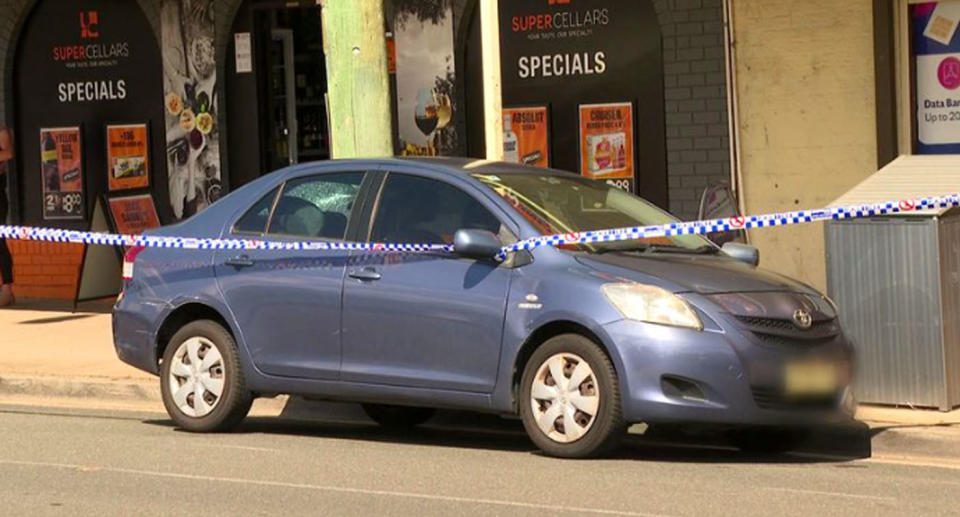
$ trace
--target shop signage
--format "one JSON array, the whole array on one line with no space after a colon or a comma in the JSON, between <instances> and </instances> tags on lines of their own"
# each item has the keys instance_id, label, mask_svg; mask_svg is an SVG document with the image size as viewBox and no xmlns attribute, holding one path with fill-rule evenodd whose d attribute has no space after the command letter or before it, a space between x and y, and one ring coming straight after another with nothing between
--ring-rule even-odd
<instances>
[{"instance_id":1,"label":"shop signage","mask_svg":"<svg viewBox=\"0 0 960 517\"><path fill-rule=\"evenodd\" d=\"M101 17L100 10L81 10L78 17L79 23L75 31L62 31L66 34L75 34L76 39L55 44L52 49L52 58L54 62L68 70L84 70L88 69L103 70L113 68L131 56L129 41L108 40L107 36L101 39L100 21ZM122 78L103 78L96 80L62 81L57 84L57 100L62 103L120 100L127 98L127 82Z\"/></svg>"},{"instance_id":2,"label":"shop signage","mask_svg":"<svg viewBox=\"0 0 960 517\"><path fill-rule=\"evenodd\" d=\"M916 153L960 153L960 38L955 37L960 16L960 2L943 1L911 5L911 13L914 40L912 47L915 53L917 138Z\"/></svg>"},{"instance_id":3,"label":"shop signage","mask_svg":"<svg viewBox=\"0 0 960 517\"><path fill-rule=\"evenodd\" d=\"M519 163L544 167L549 167L550 162L549 149L549 115L547 106L504 108L504 160L515 163Z\"/></svg>"},{"instance_id":4,"label":"shop signage","mask_svg":"<svg viewBox=\"0 0 960 517\"><path fill-rule=\"evenodd\" d=\"M121 234L140 234L147 229L159 227L160 223L152 197L148 194L131 196L113 197L108 199L109 211L117 232Z\"/></svg>"},{"instance_id":5,"label":"shop signage","mask_svg":"<svg viewBox=\"0 0 960 517\"><path fill-rule=\"evenodd\" d=\"M149 138L147 124L130 124L128 125L108 125L106 129L108 180L108 186L111 191L149 187Z\"/></svg>"},{"instance_id":6,"label":"shop signage","mask_svg":"<svg viewBox=\"0 0 960 517\"><path fill-rule=\"evenodd\" d=\"M68 127L66 128L41 128L40 133L40 152L43 193L43 219L49 220L58 219L84 219L83 172L83 160L79 127Z\"/></svg>"},{"instance_id":7,"label":"shop signage","mask_svg":"<svg viewBox=\"0 0 960 517\"><path fill-rule=\"evenodd\" d=\"M632 102L596 104L580 105L579 111L580 158L581 160L580 171L582 175L595 179L605 180L609 184L625 190L632 190L632 183L634 175Z\"/></svg>"}]
</instances>

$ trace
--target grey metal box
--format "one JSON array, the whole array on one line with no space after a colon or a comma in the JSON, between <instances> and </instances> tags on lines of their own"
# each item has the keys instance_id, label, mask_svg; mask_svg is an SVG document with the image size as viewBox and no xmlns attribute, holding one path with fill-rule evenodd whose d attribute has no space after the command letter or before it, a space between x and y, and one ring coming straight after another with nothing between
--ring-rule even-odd
<instances>
[{"instance_id":1,"label":"grey metal box","mask_svg":"<svg viewBox=\"0 0 960 517\"><path fill-rule=\"evenodd\" d=\"M827 273L828 293L838 305L843 329L857 350L856 392L860 402L933 407L946 411L960 404L960 257L960 217L955 210L944 214L919 217L885 217L828 222L826 227Z\"/></svg>"}]
</instances>

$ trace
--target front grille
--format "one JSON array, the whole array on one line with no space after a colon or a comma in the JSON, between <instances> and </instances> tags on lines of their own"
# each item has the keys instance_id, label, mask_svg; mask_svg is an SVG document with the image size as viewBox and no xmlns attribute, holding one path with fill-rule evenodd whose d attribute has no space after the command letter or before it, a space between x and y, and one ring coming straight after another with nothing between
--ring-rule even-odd
<instances>
[{"instance_id":1,"label":"front grille","mask_svg":"<svg viewBox=\"0 0 960 517\"><path fill-rule=\"evenodd\" d=\"M775 331L793 333L813 333L813 334L827 330L834 326L834 320L827 320L815 321L809 329L800 329L794 322L790 320L771 318L765 318L746 316L737 316L737 319L746 326L751 328L751 330L764 329Z\"/></svg>"},{"instance_id":2,"label":"front grille","mask_svg":"<svg viewBox=\"0 0 960 517\"><path fill-rule=\"evenodd\" d=\"M793 397L788 396L779 389L771 388L751 387L751 391L755 402L758 407L763 409L778 410L830 410L838 407L841 394L839 392L830 394L815 396Z\"/></svg>"},{"instance_id":3,"label":"front grille","mask_svg":"<svg viewBox=\"0 0 960 517\"><path fill-rule=\"evenodd\" d=\"M743 316L736 317L741 327L753 334L760 344L773 347L784 347L788 348L811 347L826 343L836 338L841 333L836 319L815 321L809 329L802 329L796 326L792 320Z\"/></svg>"}]
</instances>

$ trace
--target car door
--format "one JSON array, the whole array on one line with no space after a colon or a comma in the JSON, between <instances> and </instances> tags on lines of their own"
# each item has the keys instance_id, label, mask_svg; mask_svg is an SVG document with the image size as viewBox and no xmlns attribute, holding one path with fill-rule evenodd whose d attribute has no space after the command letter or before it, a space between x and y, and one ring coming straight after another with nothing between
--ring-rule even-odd
<instances>
[{"instance_id":1,"label":"car door","mask_svg":"<svg viewBox=\"0 0 960 517\"><path fill-rule=\"evenodd\" d=\"M443 253L358 252L348 267L344 287L342 380L349 381L489 393L493 389L497 374L506 305L512 270L492 260L474 260ZM499 233L503 239L512 239L512 234L493 213L488 201L440 179L389 172L378 190L367 237L373 242L418 243L451 243L457 228L480 228Z\"/></svg>"},{"instance_id":2,"label":"car door","mask_svg":"<svg viewBox=\"0 0 960 517\"><path fill-rule=\"evenodd\" d=\"M216 255L215 269L219 285L257 368L270 375L322 379L337 379L339 370L341 345L340 330L342 284L348 252L337 250L219 250ZM308 175L290 179L256 203L238 219L231 232L233 237L285 241L343 240L348 230L364 176L363 172L337 172Z\"/></svg>"}]
</instances>

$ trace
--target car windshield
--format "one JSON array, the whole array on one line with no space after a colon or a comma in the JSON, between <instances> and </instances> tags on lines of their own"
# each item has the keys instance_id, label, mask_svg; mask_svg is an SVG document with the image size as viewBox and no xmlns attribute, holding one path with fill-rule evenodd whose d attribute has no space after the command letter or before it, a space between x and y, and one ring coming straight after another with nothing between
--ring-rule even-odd
<instances>
[{"instance_id":1,"label":"car windshield","mask_svg":"<svg viewBox=\"0 0 960 517\"><path fill-rule=\"evenodd\" d=\"M678 220L645 200L602 182L577 176L506 173L502 174L474 174L473 176L506 200L543 235L673 223ZM600 252L616 250L697 252L710 253L718 250L710 241L698 235L677 236L585 244L573 247L593 252Z\"/></svg>"}]
</instances>

